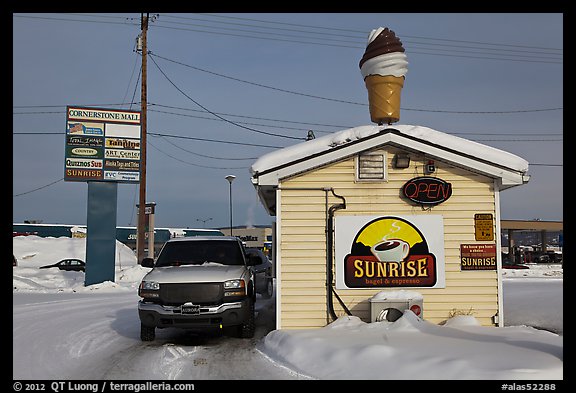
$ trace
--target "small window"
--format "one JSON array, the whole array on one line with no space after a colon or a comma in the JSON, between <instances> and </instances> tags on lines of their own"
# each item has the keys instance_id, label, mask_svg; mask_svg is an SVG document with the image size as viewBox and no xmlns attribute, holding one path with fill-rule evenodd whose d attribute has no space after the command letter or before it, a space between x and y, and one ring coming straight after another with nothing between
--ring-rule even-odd
<instances>
[{"instance_id":1,"label":"small window","mask_svg":"<svg viewBox=\"0 0 576 393\"><path fill-rule=\"evenodd\" d=\"M385 153L365 153L357 156L356 164L356 176L358 181L381 181L386 180L386 176Z\"/></svg>"}]
</instances>

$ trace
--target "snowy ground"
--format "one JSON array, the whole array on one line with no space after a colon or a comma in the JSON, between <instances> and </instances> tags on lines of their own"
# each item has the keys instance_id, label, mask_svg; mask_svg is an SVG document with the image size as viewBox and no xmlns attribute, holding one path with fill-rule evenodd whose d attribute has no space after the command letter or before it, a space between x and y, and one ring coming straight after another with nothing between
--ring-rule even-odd
<instances>
[{"instance_id":1,"label":"snowy ground","mask_svg":"<svg viewBox=\"0 0 576 393\"><path fill-rule=\"evenodd\" d=\"M116 281L84 287L82 273L37 268L68 256L84 259L84 239L28 237L13 238L13 250L19 265L13 269L13 379L80 380L201 380L242 379L360 379L403 380L426 379L538 380L563 380L563 275L560 265L532 265L527 270L507 270L503 272L506 328L480 327L473 316L458 316L439 326L420 319L410 312L394 322L365 323L354 317L342 317L324 328L309 330L274 330L274 298L267 300L257 297L257 332L253 339L239 339L222 336L204 337L169 329L159 331L153 343L142 343L139 338L139 322L136 308L138 283L148 269L138 266L131 250L117 242Z\"/></svg>"}]
</instances>

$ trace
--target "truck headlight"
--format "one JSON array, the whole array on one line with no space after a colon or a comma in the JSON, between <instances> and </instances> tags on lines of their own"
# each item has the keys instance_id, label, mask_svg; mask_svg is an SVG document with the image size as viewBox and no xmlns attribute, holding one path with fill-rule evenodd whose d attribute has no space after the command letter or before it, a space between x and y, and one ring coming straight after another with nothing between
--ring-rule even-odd
<instances>
[{"instance_id":1,"label":"truck headlight","mask_svg":"<svg viewBox=\"0 0 576 393\"><path fill-rule=\"evenodd\" d=\"M246 294L245 289L245 284L244 280L240 279L236 279L232 280L229 280L224 282L224 288L225 290L224 295L225 297L230 296L243 296Z\"/></svg>"},{"instance_id":2,"label":"truck headlight","mask_svg":"<svg viewBox=\"0 0 576 393\"><path fill-rule=\"evenodd\" d=\"M224 289L237 289L244 288L245 286L244 280L238 279L234 279L236 280L229 280L224 282Z\"/></svg>"},{"instance_id":3,"label":"truck headlight","mask_svg":"<svg viewBox=\"0 0 576 393\"><path fill-rule=\"evenodd\" d=\"M159 293L160 285L158 282L152 281L142 281L139 287L139 289L138 294L143 298L159 298Z\"/></svg>"},{"instance_id":4,"label":"truck headlight","mask_svg":"<svg viewBox=\"0 0 576 393\"><path fill-rule=\"evenodd\" d=\"M160 286L158 282L152 281L142 281L140 285L140 289L143 290L159 290L160 288Z\"/></svg>"}]
</instances>

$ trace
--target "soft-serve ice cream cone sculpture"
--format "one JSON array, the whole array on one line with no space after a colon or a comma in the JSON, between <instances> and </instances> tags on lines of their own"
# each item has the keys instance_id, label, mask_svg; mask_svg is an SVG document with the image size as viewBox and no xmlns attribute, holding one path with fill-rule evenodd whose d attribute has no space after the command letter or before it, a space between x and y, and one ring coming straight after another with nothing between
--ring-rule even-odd
<instances>
[{"instance_id":1,"label":"soft-serve ice cream cone sculpture","mask_svg":"<svg viewBox=\"0 0 576 393\"><path fill-rule=\"evenodd\" d=\"M382 125L400 121L400 107L401 91L403 87L408 64L402 43L392 30L380 27L371 31L365 52L359 64L368 92L369 108L372 122Z\"/></svg>"}]
</instances>

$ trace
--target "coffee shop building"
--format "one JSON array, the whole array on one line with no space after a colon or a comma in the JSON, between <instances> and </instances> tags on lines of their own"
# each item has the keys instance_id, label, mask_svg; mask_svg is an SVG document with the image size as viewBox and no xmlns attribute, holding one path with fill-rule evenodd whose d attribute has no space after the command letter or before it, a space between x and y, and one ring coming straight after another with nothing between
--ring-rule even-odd
<instances>
[{"instance_id":1,"label":"coffee shop building","mask_svg":"<svg viewBox=\"0 0 576 393\"><path fill-rule=\"evenodd\" d=\"M276 324L278 329L321 328L342 315L354 315L366 322L375 322L374 310L394 306L405 312L401 304L429 322L441 324L454 315L472 315L484 326L503 326L505 316L503 312L500 231L500 192L527 183L528 161L510 153L422 126L400 125L387 126L367 125L344 130L271 152L259 158L251 167L252 181L263 206L276 220L274 251L276 267Z\"/></svg>"}]
</instances>

